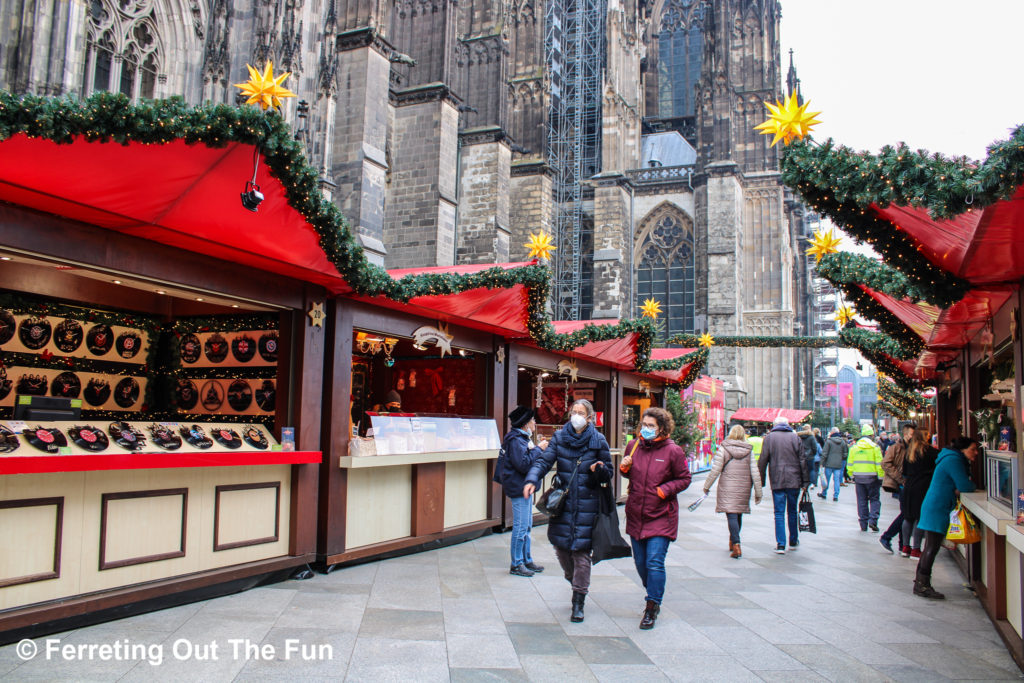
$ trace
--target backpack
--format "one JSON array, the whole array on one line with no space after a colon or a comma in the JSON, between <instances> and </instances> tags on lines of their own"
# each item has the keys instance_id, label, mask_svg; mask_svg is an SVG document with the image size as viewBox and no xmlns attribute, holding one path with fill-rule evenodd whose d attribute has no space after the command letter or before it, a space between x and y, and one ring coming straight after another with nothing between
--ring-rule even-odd
<instances>
[{"instance_id":1,"label":"backpack","mask_svg":"<svg viewBox=\"0 0 1024 683\"><path fill-rule=\"evenodd\" d=\"M498 452L498 457L494 469L494 473L491 480L495 483L503 486L504 484L506 461L506 451L507 435L501 445Z\"/></svg>"}]
</instances>

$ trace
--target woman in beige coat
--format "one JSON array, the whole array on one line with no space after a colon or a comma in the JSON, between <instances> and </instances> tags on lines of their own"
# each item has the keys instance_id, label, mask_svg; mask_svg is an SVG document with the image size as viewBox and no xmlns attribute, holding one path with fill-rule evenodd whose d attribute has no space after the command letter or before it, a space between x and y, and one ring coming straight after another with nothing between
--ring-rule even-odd
<instances>
[{"instance_id":1,"label":"woman in beige coat","mask_svg":"<svg viewBox=\"0 0 1024 683\"><path fill-rule=\"evenodd\" d=\"M753 487L755 504L759 504L762 499L762 489L756 461L752 454L752 446L747 442L744 428L740 424L732 427L727 438L721 445L713 459L711 472L705 480L703 490L706 495L714 483L720 477L716 500L716 512L721 512L727 515L730 538L729 545L731 557L741 558L740 535L743 514L750 513L750 494Z\"/></svg>"}]
</instances>

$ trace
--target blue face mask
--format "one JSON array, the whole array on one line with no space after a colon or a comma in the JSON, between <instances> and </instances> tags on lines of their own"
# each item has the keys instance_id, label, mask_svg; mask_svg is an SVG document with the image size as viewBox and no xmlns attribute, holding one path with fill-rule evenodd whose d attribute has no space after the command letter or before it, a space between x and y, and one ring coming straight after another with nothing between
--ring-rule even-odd
<instances>
[{"instance_id":1,"label":"blue face mask","mask_svg":"<svg viewBox=\"0 0 1024 683\"><path fill-rule=\"evenodd\" d=\"M654 438L656 434L656 429L649 427L643 426L640 431L640 436L645 439L649 440Z\"/></svg>"}]
</instances>

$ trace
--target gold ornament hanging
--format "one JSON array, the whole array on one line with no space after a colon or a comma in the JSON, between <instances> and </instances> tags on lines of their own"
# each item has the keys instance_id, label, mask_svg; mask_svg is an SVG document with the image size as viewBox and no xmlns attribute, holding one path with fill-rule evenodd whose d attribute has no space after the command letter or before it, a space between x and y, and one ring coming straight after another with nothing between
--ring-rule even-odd
<instances>
[{"instance_id":1,"label":"gold ornament hanging","mask_svg":"<svg viewBox=\"0 0 1024 683\"><path fill-rule=\"evenodd\" d=\"M701 347L709 348L715 344L714 338L709 333L705 332L699 336L698 341Z\"/></svg>"},{"instance_id":2,"label":"gold ornament hanging","mask_svg":"<svg viewBox=\"0 0 1024 683\"><path fill-rule=\"evenodd\" d=\"M764 103L770 113L768 120L754 127L763 134L774 136L770 146L775 146L781 139L786 145L794 139L798 140L808 135L812 127L822 122L813 118L822 112L806 112L809 102L800 105L795 94L789 94L781 104L778 99L774 105L768 102Z\"/></svg>"},{"instance_id":3,"label":"gold ornament hanging","mask_svg":"<svg viewBox=\"0 0 1024 683\"><path fill-rule=\"evenodd\" d=\"M855 312L850 306L842 306L836 311L835 319L838 321L841 328L846 327L854 318Z\"/></svg>"},{"instance_id":4,"label":"gold ornament hanging","mask_svg":"<svg viewBox=\"0 0 1024 683\"><path fill-rule=\"evenodd\" d=\"M234 87L240 88L243 94L249 96L245 104L258 104L264 111L271 107L277 108L281 107L281 99L285 98L296 97L294 93L280 85L291 75L289 71L275 78L273 74L272 62L268 60L262 74L250 65L246 65L250 75L250 80L244 83L234 84Z\"/></svg>"},{"instance_id":5,"label":"gold ornament hanging","mask_svg":"<svg viewBox=\"0 0 1024 683\"><path fill-rule=\"evenodd\" d=\"M551 252L557 249L554 245L551 236L543 231L536 234L530 233L528 242L524 244L528 251L528 257L548 261L551 257Z\"/></svg>"},{"instance_id":6,"label":"gold ornament hanging","mask_svg":"<svg viewBox=\"0 0 1024 683\"><path fill-rule=\"evenodd\" d=\"M650 299L645 299L643 305L641 308L642 316L656 319L661 312L662 312L660 303L652 298Z\"/></svg>"},{"instance_id":7,"label":"gold ornament hanging","mask_svg":"<svg viewBox=\"0 0 1024 683\"><path fill-rule=\"evenodd\" d=\"M823 229L815 231L813 239L810 241L811 247L806 250L806 254L813 254L816 258L816 262L820 262L823 256L838 252L838 246L841 242L841 238L835 236L831 228L827 232Z\"/></svg>"}]
</instances>

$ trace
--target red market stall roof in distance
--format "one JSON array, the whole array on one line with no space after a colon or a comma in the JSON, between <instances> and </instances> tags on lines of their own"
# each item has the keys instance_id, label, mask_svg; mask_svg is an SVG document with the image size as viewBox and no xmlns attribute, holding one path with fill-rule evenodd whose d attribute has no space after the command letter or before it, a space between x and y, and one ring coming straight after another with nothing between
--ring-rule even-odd
<instances>
[{"instance_id":1,"label":"red market stall roof in distance","mask_svg":"<svg viewBox=\"0 0 1024 683\"><path fill-rule=\"evenodd\" d=\"M518 284L511 287L492 289L483 287L454 294L443 294L414 297L407 302L398 302L382 296L370 297L350 295L354 298L384 307L457 324L463 326L509 337L523 337L528 335L526 324L528 313L528 294L526 285ZM535 265L535 261L525 262L399 269L389 270L389 275L396 280L409 276L432 274L472 274L495 268L508 270Z\"/></svg>"},{"instance_id":2,"label":"red market stall roof in distance","mask_svg":"<svg viewBox=\"0 0 1024 683\"><path fill-rule=\"evenodd\" d=\"M234 142L219 149L177 140L163 144L153 144L88 141L80 136L68 145L18 134L0 142L0 200L115 231L323 286L334 294L349 289L320 246L318 233L287 201L284 188L261 160L256 180L265 198L254 214L241 206L240 194L253 173L253 146Z\"/></svg>"},{"instance_id":3,"label":"red market stall roof in distance","mask_svg":"<svg viewBox=\"0 0 1024 683\"><path fill-rule=\"evenodd\" d=\"M790 424L795 424L807 419L812 412L808 410L762 408L745 407L739 409L733 413L729 419L732 421L746 421L772 423L778 415L784 416L788 420Z\"/></svg>"},{"instance_id":4,"label":"red market stall roof in distance","mask_svg":"<svg viewBox=\"0 0 1024 683\"><path fill-rule=\"evenodd\" d=\"M659 347L651 349L651 360L670 360L685 356L696 351L696 348L663 348ZM676 370L656 370L644 374L673 383L678 383L686 376L693 364L691 362Z\"/></svg>"}]
</instances>

